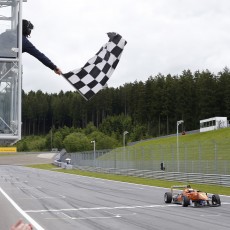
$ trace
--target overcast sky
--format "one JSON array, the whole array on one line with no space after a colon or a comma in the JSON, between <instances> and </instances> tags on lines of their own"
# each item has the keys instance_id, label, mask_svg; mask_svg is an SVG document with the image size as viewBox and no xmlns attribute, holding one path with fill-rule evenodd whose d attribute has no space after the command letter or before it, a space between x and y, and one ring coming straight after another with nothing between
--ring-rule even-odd
<instances>
[{"instance_id":1,"label":"overcast sky","mask_svg":"<svg viewBox=\"0 0 230 230\"><path fill-rule=\"evenodd\" d=\"M29 0L23 4L23 18L31 21L35 26L30 40L35 46L55 63L64 73L83 66L100 48L104 44L108 41L107 32L116 32L122 35L128 42L123 53L119 64L108 82L108 87L118 87L137 80L145 82L151 75L156 77L157 73L179 75L185 70L189 69L193 72L197 70L209 70L213 73L217 73L230 65L230 0L224 0L112 0L67 0L63 1L51 0ZM62 90L64 91L73 90L72 86L62 77L57 75L29 54L23 53L23 89L27 92L41 90L48 93L58 93Z\"/></svg>"}]
</instances>

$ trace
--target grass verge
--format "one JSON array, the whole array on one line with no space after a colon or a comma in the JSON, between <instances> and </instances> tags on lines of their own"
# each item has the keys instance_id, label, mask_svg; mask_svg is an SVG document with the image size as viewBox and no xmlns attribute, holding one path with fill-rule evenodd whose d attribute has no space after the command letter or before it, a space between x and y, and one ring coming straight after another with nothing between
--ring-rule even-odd
<instances>
[{"instance_id":1,"label":"grass verge","mask_svg":"<svg viewBox=\"0 0 230 230\"><path fill-rule=\"evenodd\" d=\"M129 176L116 175L112 174L106 174L94 172L84 171L75 169L71 170L69 170L58 168L51 164L39 164L35 165L27 165L27 167L35 168L60 172L79 175L92 177L106 179L124 182L139 184L169 188L173 185L181 185L186 184L189 182L181 182L173 181L159 180L142 178ZM189 183L193 188L196 188L202 191L208 192L209 193L225 195L230 195L230 188L228 187L221 186L215 185L199 184Z\"/></svg>"}]
</instances>

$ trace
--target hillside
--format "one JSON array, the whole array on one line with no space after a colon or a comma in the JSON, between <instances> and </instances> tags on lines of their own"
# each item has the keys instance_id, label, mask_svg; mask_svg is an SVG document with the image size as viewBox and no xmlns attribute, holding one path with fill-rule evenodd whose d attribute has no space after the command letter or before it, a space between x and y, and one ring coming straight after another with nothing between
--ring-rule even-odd
<instances>
[{"instance_id":1,"label":"hillside","mask_svg":"<svg viewBox=\"0 0 230 230\"><path fill-rule=\"evenodd\" d=\"M221 129L207 132L191 134L181 135L180 133L178 138L180 144L195 144L199 143L204 144L212 144L215 142L221 144L230 144L230 128L223 128L225 129ZM151 140L138 142L138 143L134 145L136 147L154 145L175 145L177 140L177 136L169 136L171 137L157 138Z\"/></svg>"},{"instance_id":2,"label":"hillside","mask_svg":"<svg viewBox=\"0 0 230 230\"><path fill-rule=\"evenodd\" d=\"M140 142L134 145L113 150L99 158L104 162L113 161L116 165L120 164L120 167L124 168L128 167L131 168L158 170L160 169L160 165L163 161L167 171L178 171L179 167L181 172L186 172L226 174L230 174L230 128L226 128L218 130L202 133L183 135L178 135L178 149L177 146L177 138L176 136L160 138Z\"/></svg>"}]
</instances>

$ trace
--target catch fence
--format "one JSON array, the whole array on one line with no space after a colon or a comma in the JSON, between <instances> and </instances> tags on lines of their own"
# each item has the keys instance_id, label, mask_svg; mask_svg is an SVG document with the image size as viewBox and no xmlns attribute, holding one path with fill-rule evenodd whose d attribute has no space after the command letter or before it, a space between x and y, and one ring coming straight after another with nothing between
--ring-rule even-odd
<instances>
[{"instance_id":1,"label":"catch fence","mask_svg":"<svg viewBox=\"0 0 230 230\"><path fill-rule=\"evenodd\" d=\"M61 161L64 162L66 158L71 158L71 164L76 168L85 169L89 169L92 171L96 171L126 175L130 175L147 177L161 179L169 179L184 181L192 180L199 183L207 182L213 184L224 184L230 186L230 145L227 140L226 143L219 143L214 141L207 144L195 143L197 144L181 144L179 148L175 145L156 145L139 147L131 146L109 150L100 150L93 151L62 154Z\"/></svg>"}]
</instances>

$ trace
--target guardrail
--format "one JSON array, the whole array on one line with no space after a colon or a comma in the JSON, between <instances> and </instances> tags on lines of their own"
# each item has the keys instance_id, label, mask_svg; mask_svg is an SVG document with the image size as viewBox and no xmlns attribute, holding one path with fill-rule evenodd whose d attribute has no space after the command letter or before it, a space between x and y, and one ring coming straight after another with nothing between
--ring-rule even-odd
<instances>
[{"instance_id":1,"label":"guardrail","mask_svg":"<svg viewBox=\"0 0 230 230\"><path fill-rule=\"evenodd\" d=\"M144 170L128 169L106 168L96 167L80 166L76 166L75 164L74 168L81 170L96 172L103 173L121 175L139 177L153 179L165 180L174 181L187 182L185 183L209 184L213 185L230 186L230 175L212 174L191 173L171 172L158 171Z\"/></svg>"},{"instance_id":2,"label":"guardrail","mask_svg":"<svg viewBox=\"0 0 230 230\"><path fill-rule=\"evenodd\" d=\"M230 144L221 146L214 142L213 146L208 146L204 147L203 145L185 146L180 151L181 160L177 160L177 156L174 148L168 148L160 146L152 146L148 148L132 148L109 150L98 150L95 152L90 151L86 152L68 153L65 150L61 151L56 163L62 162L66 162L67 159L71 160L73 167L83 170L122 175L165 180L177 181L189 183L221 185L230 187L230 167L229 152Z\"/></svg>"}]
</instances>

